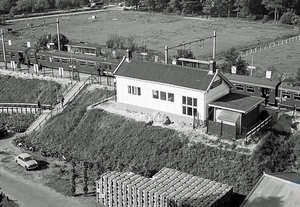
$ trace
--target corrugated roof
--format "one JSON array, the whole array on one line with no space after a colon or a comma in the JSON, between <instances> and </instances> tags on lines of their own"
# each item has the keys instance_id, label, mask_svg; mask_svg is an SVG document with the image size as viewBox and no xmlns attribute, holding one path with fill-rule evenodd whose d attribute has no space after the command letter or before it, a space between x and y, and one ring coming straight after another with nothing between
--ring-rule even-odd
<instances>
[{"instance_id":1,"label":"corrugated roof","mask_svg":"<svg viewBox=\"0 0 300 207\"><path fill-rule=\"evenodd\" d=\"M247 76L241 75L231 74L227 73L225 74L224 74L226 78L230 80L231 82L238 83L251 83L252 85L261 86L266 86L270 87L275 88L277 84L279 84L280 81L271 80L266 78L260 78Z\"/></svg>"},{"instance_id":2,"label":"corrugated roof","mask_svg":"<svg viewBox=\"0 0 300 207\"><path fill-rule=\"evenodd\" d=\"M68 46L68 45L71 46L85 48L96 48L94 49L99 48L103 46L95 44L87 43L69 43L65 45Z\"/></svg>"},{"instance_id":3,"label":"corrugated roof","mask_svg":"<svg viewBox=\"0 0 300 207\"><path fill-rule=\"evenodd\" d=\"M266 174L263 175L258 184L247 197L243 203L242 203L241 207L296 207L300 206L300 183L299 185L300 177L300 173L290 172L292 173L278 173L270 175Z\"/></svg>"},{"instance_id":4,"label":"corrugated roof","mask_svg":"<svg viewBox=\"0 0 300 207\"><path fill-rule=\"evenodd\" d=\"M217 100L210 104L207 105L215 107L225 109L232 111L235 111L243 113L247 113L257 106L259 104L264 101L264 99L259 97L249 96L248 96L241 94L234 93L230 93L226 95Z\"/></svg>"},{"instance_id":5,"label":"corrugated roof","mask_svg":"<svg viewBox=\"0 0 300 207\"><path fill-rule=\"evenodd\" d=\"M125 61L115 73L116 76L120 76L148 81L150 81L168 84L185 87L193 89L201 90L205 91L213 79L214 75L208 75L208 71L174 65L169 65L157 63L149 62L143 62L132 60L129 62Z\"/></svg>"}]
</instances>

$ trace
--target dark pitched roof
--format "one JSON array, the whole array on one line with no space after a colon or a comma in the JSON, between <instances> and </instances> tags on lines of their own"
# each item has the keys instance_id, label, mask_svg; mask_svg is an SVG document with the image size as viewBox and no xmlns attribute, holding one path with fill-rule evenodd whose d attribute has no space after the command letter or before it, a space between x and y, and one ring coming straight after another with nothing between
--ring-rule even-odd
<instances>
[{"instance_id":1,"label":"dark pitched roof","mask_svg":"<svg viewBox=\"0 0 300 207\"><path fill-rule=\"evenodd\" d=\"M300 174L295 172L282 172L284 173L264 174L242 204L241 207L257 207L255 206L264 207L278 207L276 206L284 207L299 206L300 196L300 183L299 185L300 178Z\"/></svg>"},{"instance_id":2,"label":"dark pitched roof","mask_svg":"<svg viewBox=\"0 0 300 207\"><path fill-rule=\"evenodd\" d=\"M238 83L249 83L253 85L262 86L266 86L274 88L281 82L279 81L272 80L265 78L252 77L248 76L240 75L225 73L227 74L224 74L226 78L230 80L231 82Z\"/></svg>"},{"instance_id":3,"label":"dark pitched roof","mask_svg":"<svg viewBox=\"0 0 300 207\"><path fill-rule=\"evenodd\" d=\"M149 62L143 62L132 60L129 62L124 61L124 63L113 73L117 76L120 76L137 79L162 83L168 84L190 88L200 90L206 91L214 77L214 75L208 75L208 71L186 67L183 67L175 65L169 65L157 63Z\"/></svg>"},{"instance_id":4,"label":"dark pitched roof","mask_svg":"<svg viewBox=\"0 0 300 207\"><path fill-rule=\"evenodd\" d=\"M259 97L248 96L246 95L234 93L230 93L226 95L217 100L210 104L208 105L214 107L226 109L232 111L236 111L244 113L247 113L257 106L259 104L264 101L264 99Z\"/></svg>"}]
</instances>

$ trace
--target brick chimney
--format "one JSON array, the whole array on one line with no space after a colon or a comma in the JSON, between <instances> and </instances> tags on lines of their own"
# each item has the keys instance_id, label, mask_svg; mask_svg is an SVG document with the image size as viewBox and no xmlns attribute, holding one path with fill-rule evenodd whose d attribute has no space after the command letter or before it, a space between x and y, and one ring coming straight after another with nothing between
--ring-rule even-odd
<instances>
[{"instance_id":1,"label":"brick chimney","mask_svg":"<svg viewBox=\"0 0 300 207\"><path fill-rule=\"evenodd\" d=\"M132 57L132 50L131 52L128 48L126 51L126 61L129 62L131 61Z\"/></svg>"},{"instance_id":2,"label":"brick chimney","mask_svg":"<svg viewBox=\"0 0 300 207\"><path fill-rule=\"evenodd\" d=\"M209 63L209 70L208 74L211 75L213 75L216 71L216 62L212 60L210 60Z\"/></svg>"}]
</instances>

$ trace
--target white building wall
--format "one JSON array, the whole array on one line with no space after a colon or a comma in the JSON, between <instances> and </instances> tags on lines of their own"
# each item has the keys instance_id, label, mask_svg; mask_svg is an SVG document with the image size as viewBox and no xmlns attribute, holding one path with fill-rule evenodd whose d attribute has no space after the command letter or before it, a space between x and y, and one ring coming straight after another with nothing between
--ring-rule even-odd
<instances>
[{"instance_id":1,"label":"white building wall","mask_svg":"<svg viewBox=\"0 0 300 207\"><path fill-rule=\"evenodd\" d=\"M204 92L171 85L164 84L160 84L153 82L142 81L140 80L121 77L116 77L117 87L117 102L127 104L148 108L154 110L162 111L174 114L192 118L192 116L184 115L182 113L182 96L197 98L197 110L200 114L200 120L205 120L202 118L206 117L205 111ZM152 90L163 91L167 93L174 93L174 102L166 101L158 99L154 99L152 94ZM141 96L130 94L128 92L128 86L133 86L141 88Z\"/></svg>"}]
</instances>

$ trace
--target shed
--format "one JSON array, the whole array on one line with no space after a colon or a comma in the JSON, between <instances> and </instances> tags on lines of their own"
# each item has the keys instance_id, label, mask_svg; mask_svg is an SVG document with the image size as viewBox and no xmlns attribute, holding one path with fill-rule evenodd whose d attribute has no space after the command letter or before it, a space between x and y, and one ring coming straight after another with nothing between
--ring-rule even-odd
<instances>
[{"instance_id":1,"label":"shed","mask_svg":"<svg viewBox=\"0 0 300 207\"><path fill-rule=\"evenodd\" d=\"M247 131L256 124L259 118L259 106L264 100L263 98L234 93L230 93L207 105L210 107L209 112L207 128L208 132L215 133L222 135L229 135L234 137Z\"/></svg>"}]
</instances>

